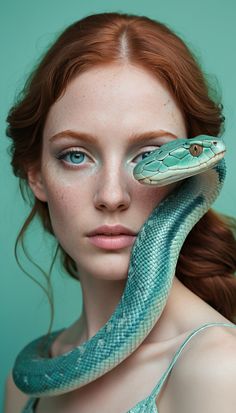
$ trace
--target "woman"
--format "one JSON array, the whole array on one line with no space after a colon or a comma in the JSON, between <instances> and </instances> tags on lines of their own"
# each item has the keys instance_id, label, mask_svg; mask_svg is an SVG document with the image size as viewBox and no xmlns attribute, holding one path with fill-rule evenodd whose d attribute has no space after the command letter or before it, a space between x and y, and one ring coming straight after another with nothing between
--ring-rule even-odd
<instances>
[{"instance_id":1,"label":"woman","mask_svg":"<svg viewBox=\"0 0 236 413\"><path fill-rule=\"evenodd\" d=\"M20 238L35 215L39 215L45 230L54 235L59 242L64 266L69 274L80 281L83 294L83 310L78 320L58 335L50 348L50 357L59 356L92 338L111 316L120 300L126 283L131 250L136 236L155 206L180 184L175 183L158 188L141 185L133 178L132 170L145 154L166 143L181 138L189 138L202 134L217 136L223 131L223 118L220 105L208 96L208 88L198 65L184 43L165 26L148 18L115 13L105 13L86 17L66 29L46 54L27 83L22 100L15 105L9 113L7 135L13 139L12 165L15 174L30 187L35 197L34 205ZM142 343L132 354L110 371L93 381L70 392L54 396L27 399L15 386L10 374L7 387L6 411L43 413L134 412L162 412L233 412L236 401L233 389L236 372L232 367L235 363L236 332L234 327L236 284L234 276L236 243L228 221L211 210L197 223L187 238L181 251L169 297L160 318ZM167 369L179 348L183 350L170 374ZM119 238L113 234L115 225L121 225L117 230L127 235ZM184 341L194 332L191 342ZM208 322L210 328L200 329ZM169 373L162 379L164 372Z\"/></svg>"}]
</instances>

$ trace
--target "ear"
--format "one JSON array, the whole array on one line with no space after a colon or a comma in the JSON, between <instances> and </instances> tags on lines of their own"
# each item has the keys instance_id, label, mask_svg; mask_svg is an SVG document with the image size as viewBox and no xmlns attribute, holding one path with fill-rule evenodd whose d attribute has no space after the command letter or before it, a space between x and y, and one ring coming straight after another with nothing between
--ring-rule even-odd
<instances>
[{"instance_id":1,"label":"ear","mask_svg":"<svg viewBox=\"0 0 236 413\"><path fill-rule=\"evenodd\" d=\"M47 202L47 198L45 188L43 181L41 172L38 168L34 167L30 167L27 172L28 179L28 183L35 196L35 197L44 202Z\"/></svg>"}]
</instances>

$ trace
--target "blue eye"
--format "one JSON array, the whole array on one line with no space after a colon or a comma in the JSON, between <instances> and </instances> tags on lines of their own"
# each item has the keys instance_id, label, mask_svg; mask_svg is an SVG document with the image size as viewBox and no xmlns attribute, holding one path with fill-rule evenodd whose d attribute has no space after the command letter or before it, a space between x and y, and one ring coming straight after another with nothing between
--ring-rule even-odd
<instances>
[{"instance_id":1,"label":"blue eye","mask_svg":"<svg viewBox=\"0 0 236 413\"><path fill-rule=\"evenodd\" d=\"M81 151L75 150L70 150L68 151L63 153L56 157L60 160L62 160L75 165L80 165L83 161L86 154Z\"/></svg>"}]
</instances>

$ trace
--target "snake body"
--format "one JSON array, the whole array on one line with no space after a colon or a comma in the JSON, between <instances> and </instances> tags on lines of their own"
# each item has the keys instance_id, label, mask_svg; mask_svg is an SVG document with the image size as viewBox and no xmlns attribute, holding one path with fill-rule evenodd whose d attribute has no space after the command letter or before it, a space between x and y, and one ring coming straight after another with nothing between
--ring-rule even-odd
<instances>
[{"instance_id":1,"label":"snake body","mask_svg":"<svg viewBox=\"0 0 236 413\"><path fill-rule=\"evenodd\" d=\"M74 349L54 358L43 357L39 354L38 346L44 336L40 337L29 344L17 356L13 370L13 377L16 385L24 392L30 395L40 397L60 394L74 390L98 378L115 367L131 354L143 341L152 329L162 313L167 301L171 288L177 262L181 248L186 237L192 228L207 211L217 197L222 187L226 171L224 158L225 148L222 139L209 136L202 135L195 138L187 139L177 139L162 146L158 149L153 151L134 167L134 178L146 185L154 185L161 186L180 180L184 182L156 206L140 230L132 249L127 281L121 298L113 314L103 327L91 338ZM58 334L59 330L51 334L48 346Z\"/></svg>"}]
</instances>

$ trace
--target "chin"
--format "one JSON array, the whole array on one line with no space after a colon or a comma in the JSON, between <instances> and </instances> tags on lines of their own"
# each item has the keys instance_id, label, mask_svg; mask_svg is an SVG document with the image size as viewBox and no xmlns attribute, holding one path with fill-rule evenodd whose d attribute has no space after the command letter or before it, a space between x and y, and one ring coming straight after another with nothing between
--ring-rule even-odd
<instances>
[{"instance_id":1,"label":"chin","mask_svg":"<svg viewBox=\"0 0 236 413\"><path fill-rule=\"evenodd\" d=\"M99 265L92 269L92 268L88 269L87 267L86 273L93 278L97 280L115 281L119 281L126 280L128 277L128 270L126 266L123 271L121 267L117 265L117 271L115 266L113 263L113 266L108 266L107 264L104 268L104 264L103 266L99 266Z\"/></svg>"},{"instance_id":2,"label":"chin","mask_svg":"<svg viewBox=\"0 0 236 413\"><path fill-rule=\"evenodd\" d=\"M106 273L105 271L102 273L96 271L95 275L93 277L98 280L109 281L120 281L127 280L128 276L127 271L126 273L122 273L120 272L116 274L117 273L112 272Z\"/></svg>"},{"instance_id":3,"label":"chin","mask_svg":"<svg viewBox=\"0 0 236 413\"><path fill-rule=\"evenodd\" d=\"M78 275L84 274L84 277L91 277L98 280L117 281L126 280L128 276L129 265L130 259L130 252L122 253L112 253L108 252L100 254L86 254L81 251L80 257L77 256L75 260L78 270Z\"/></svg>"}]
</instances>

